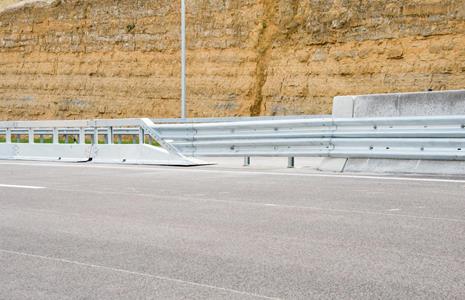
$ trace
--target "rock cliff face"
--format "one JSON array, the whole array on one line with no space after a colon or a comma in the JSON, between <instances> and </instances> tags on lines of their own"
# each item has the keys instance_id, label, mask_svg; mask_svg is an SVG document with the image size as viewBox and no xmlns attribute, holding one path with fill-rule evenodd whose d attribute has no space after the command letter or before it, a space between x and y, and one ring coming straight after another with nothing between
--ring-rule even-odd
<instances>
[{"instance_id":1,"label":"rock cliff face","mask_svg":"<svg viewBox=\"0 0 465 300\"><path fill-rule=\"evenodd\" d=\"M188 20L188 110L190 117L254 115L311 114L329 113L334 95L465 88L465 0L187 0ZM179 1L165 0L61 0L50 3L28 4L0 12L0 119L90 118L139 117L175 117L179 115L180 82L179 35Z\"/></svg>"}]
</instances>

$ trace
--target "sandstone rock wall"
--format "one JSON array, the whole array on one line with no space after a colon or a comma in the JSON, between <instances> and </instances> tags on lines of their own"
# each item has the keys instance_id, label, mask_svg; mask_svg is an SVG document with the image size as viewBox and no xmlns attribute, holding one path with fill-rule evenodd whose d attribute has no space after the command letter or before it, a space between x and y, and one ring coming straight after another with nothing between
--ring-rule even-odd
<instances>
[{"instance_id":1,"label":"sandstone rock wall","mask_svg":"<svg viewBox=\"0 0 465 300\"><path fill-rule=\"evenodd\" d=\"M188 116L209 117L216 116L306 114L329 113L334 95L465 88L465 0L310 0L188 0ZM179 35L179 0L58 0L49 5L42 2L0 12L0 119L90 118L97 117L105 118L149 116L154 117L176 117L179 113L180 84Z\"/></svg>"}]
</instances>

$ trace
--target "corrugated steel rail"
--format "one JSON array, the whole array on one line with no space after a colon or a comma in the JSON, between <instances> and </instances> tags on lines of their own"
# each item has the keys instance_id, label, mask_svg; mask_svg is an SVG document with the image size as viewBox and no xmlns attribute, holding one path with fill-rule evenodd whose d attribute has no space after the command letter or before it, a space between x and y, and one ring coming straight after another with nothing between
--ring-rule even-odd
<instances>
[{"instance_id":1,"label":"corrugated steel rail","mask_svg":"<svg viewBox=\"0 0 465 300\"><path fill-rule=\"evenodd\" d=\"M169 124L161 124L156 127L162 138L166 140L185 155L197 157L208 156L311 156L371 158L432 159L465 160L465 116L446 116L442 117L409 117L387 118L333 118L327 117L310 119L298 118L283 120L265 120L213 123Z\"/></svg>"}]
</instances>

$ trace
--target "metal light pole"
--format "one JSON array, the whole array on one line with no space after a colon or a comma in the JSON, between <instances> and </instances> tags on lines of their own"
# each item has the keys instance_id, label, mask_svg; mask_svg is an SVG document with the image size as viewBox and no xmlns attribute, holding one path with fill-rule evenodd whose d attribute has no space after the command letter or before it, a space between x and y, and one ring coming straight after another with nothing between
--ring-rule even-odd
<instances>
[{"instance_id":1,"label":"metal light pole","mask_svg":"<svg viewBox=\"0 0 465 300\"><path fill-rule=\"evenodd\" d=\"M181 0L181 118L186 118L186 11L185 0Z\"/></svg>"}]
</instances>

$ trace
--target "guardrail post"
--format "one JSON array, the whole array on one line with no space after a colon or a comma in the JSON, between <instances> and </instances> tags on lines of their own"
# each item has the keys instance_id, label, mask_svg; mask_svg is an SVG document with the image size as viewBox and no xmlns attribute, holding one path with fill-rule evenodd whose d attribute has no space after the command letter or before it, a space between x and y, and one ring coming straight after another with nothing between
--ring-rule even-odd
<instances>
[{"instance_id":1,"label":"guardrail post","mask_svg":"<svg viewBox=\"0 0 465 300\"><path fill-rule=\"evenodd\" d=\"M30 128L28 130L28 142L29 144L33 144L34 142L34 130Z\"/></svg>"},{"instance_id":2,"label":"guardrail post","mask_svg":"<svg viewBox=\"0 0 465 300\"><path fill-rule=\"evenodd\" d=\"M39 141L40 143L44 143L44 136L45 135L41 134L39 136Z\"/></svg>"},{"instance_id":3,"label":"guardrail post","mask_svg":"<svg viewBox=\"0 0 465 300\"><path fill-rule=\"evenodd\" d=\"M250 161L251 161L249 156L245 156L244 158L244 162L243 166L250 166Z\"/></svg>"},{"instance_id":4,"label":"guardrail post","mask_svg":"<svg viewBox=\"0 0 465 300\"><path fill-rule=\"evenodd\" d=\"M85 144L85 128L80 128L79 137L79 144Z\"/></svg>"},{"instance_id":5,"label":"guardrail post","mask_svg":"<svg viewBox=\"0 0 465 300\"><path fill-rule=\"evenodd\" d=\"M59 144L59 132L57 128L53 128L53 144Z\"/></svg>"},{"instance_id":6,"label":"guardrail post","mask_svg":"<svg viewBox=\"0 0 465 300\"><path fill-rule=\"evenodd\" d=\"M136 135L132 135L132 142L133 144L137 144L137 140Z\"/></svg>"},{"instance_id":7,"label":"guardrail post","mask_svg":"<svg viewBox=\"0 0 465 300\"><path fill-rule=\"evenodd\" d=\"M65 143L66 144L68 144L69 143L68 134L66 134L64 135Z\"/></svg>"},{"instance_id":8,"label":"guardrail post","mask_svg":"<svg viewBox=\"0 0 465 300\"><path fill-rule=\"evenodd\" d=\"M140 128L139 131L139 144L143 144L145 143L144 138L145 140L145 133L143 128Z\"/></svg>"},{"instance_id":9,"label":"guardrail post","mask_svg":"<svg viewBox=\"0 0 465 300\"><path fill-rule=\"evenodd\" d=\"M107 143L109 144L113 144L113 128L111 125L108 130L107 139Z\"/></svg>"},{"instance_id":10,"label":"guardrail post","mask_svg":"<svg viewBox=\"0 0 465 300\"><path fill-rule=\"evenodd\" d=\"M16 134L16 143L20 143L22 141L20 140L21 138L20 134Z\"/></svg>"},{"instance_id":11,"label":"guardrail post","mask_svg":"<svg viewBox=\"0 0 465 300\"><path fill-rule=\"evenodd\" d=\"M294 168L295 166L295 157L288 157L288 166L286 167L290 168Z\"/></svg>"},{"instance_id":12,"label":"guardrail post","mask_svg":"<svg viewBox=\"0 0 465 300\"><path fill-rule=\"evenodd\" d=\"M117 136L118 144L122 144L122 135L120 134Z\"/></svg>"},{"instance_id":13,"label":"guardrail post","mask_svg":"<svg viewBox=\"0 0 465 300\"><path fill-rule=\"evenodd\" d=\"M98 128L96 128L94 129L93 138L93 143L94 145L98 145L98 139L99 141L98 134Z\"/></svg>"},{"instance_id":14,"label":"guardrail post","mask_svg":"<svg viewBox=\"0 0 465 300\"><path fill-rule=\"evenodd\" d=\"M5 142L9 144L11 144L11 130L12 129L8 128L6 130Z\"/></svg>"}]
</instances>

